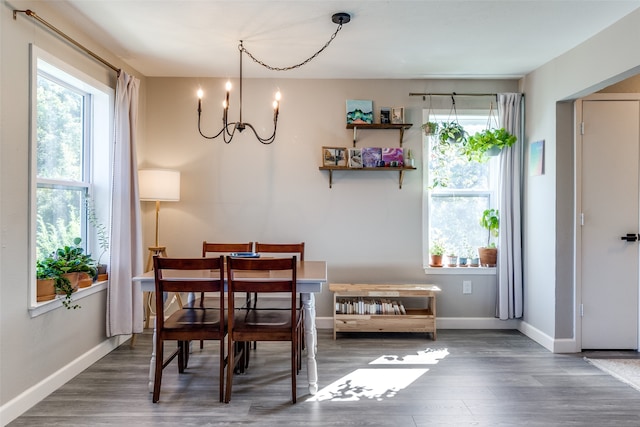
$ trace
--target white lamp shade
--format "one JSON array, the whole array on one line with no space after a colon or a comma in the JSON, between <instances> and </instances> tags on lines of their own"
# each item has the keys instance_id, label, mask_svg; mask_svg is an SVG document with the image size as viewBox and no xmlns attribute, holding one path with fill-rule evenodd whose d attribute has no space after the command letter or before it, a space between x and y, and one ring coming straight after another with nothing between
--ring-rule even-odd
<instances>
[{"instance_id":1,"label":"white lamp shade","mask_svg":"<svg viewBox=\"0 0 640 427\"><path fill-rule=\"evenodd\" d=\"M152 169L138 170L139 186L139 196L141 201L180 201L180 172L172 170Z\"/></svg>"}]
</instances>

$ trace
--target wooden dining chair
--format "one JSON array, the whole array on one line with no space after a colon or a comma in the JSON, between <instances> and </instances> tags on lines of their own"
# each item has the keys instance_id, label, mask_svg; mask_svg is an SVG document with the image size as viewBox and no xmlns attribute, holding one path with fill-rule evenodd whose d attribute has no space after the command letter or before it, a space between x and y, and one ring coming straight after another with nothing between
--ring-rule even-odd
<instances>
[{"instance_id":1,"label":"wooden dining chair","mask_svg":"<svg viewBox=\"0 0 640 427\"><path fill-rule=\"evenodd\" d=\"M219 340L219 400L223 402L224 388L225 348L224 340L227 333L224 290L224 257L210 258L168 258L153 256L156 294L156 362L154 378L153 400L155 404L159 399L163 369L177 356L179 373L183 373L189 362L189 341L194 340ZM166 292L202 292L217 293L217 307L198 305L184 306L167 317L162 296ZM165 361L164 354L164 341L177 341L177 349Z\"/></svg>"},{"instance_id":2,"label":"wooden dining chair","mask_svg":"<svg viewBox=\"0 0 640 427\"><path fill-rule=\"evenodd\" d=\"M298 361L301 356L300 340L299 339L302 326L302 314L296 303L297 260L295 256L288 258L277 258L269 259L228 257L227 263L228 319L228 355L225 403L230 401L234 373L237 342L242 343L247 348L250 341L289 341L291 345L291 374L292 402L296 404L296 377L299 371ZM249 308L235 310L235 293L288 293L289 310L256 310Z\"/></svg>"},{"instance_id":3,"label":"wooden dining chair","mask_svg":"<svg viewBox=\"0 0 640 427\"><path fill-rule=\"evenodd\" d=\"M300 261L304 261L305 242L295 243L265 243L255 242L255 252L259 254L267 254L296 255ZM257 295L253 295L253 307L257 309ZM302 347L304 348L304 330L300 333L302 338L301 343ZM254 343L254 350L256 347L256 343Z\"/></svg>"}]
</instances>

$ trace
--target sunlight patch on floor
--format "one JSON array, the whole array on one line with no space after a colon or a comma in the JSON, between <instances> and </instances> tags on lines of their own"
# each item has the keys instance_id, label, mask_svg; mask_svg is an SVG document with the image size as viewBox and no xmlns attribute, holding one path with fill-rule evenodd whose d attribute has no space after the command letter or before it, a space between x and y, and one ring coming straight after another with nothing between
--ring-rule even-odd
<instances>
[{"instance_id":1,"label":"sunlight patch on floor","mask_svg":"<svg viewBox=\"0 0 640 427\"><path fill-rule=\"evenodd\" d=\"M398 392L407 387L422 375L428 371L428 369L358 369L321 390L315 395L306 401L356 401L368 399L382 400L394 397Z\"/></svg>"},{"instance_id":2,"label":"sunlight patch on floor","mask_svg":"<svg viewBox=\"0 0 640 427\"><path fill-rule=\"evenodd\" d=\"M369 364L410 364L414 365L425 364L436 364L443 359L449 354L448 349L432 349L428 348L424 351L421 351L414 355L396 356L398 355L384 355L373 361Z\"/></svg>"}]
</instances>

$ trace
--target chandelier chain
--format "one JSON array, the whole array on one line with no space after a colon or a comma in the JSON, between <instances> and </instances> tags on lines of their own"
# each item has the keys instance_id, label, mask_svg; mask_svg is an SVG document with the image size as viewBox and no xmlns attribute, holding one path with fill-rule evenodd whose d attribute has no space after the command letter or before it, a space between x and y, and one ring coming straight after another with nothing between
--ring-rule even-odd
<instances>
[{"instance_id":1,"label":"chandelier chain","mask_svg":"<svg viewBox=\"0 0 640 427\"><path fill-rule=\"evenodd\" d=\"M283 67L276 67L269 65L262 61L258 59L245 48L241 42L238 49L248 55L253 61L266 68L272 71L288 71L294 69L299 68L311 61L315 58L326 49L335 38L340 30L341 30L343 25L344 24L340 23L337 28L325 45L311 56L302 62L291 66Z\"/></svg>"}]
</instances>

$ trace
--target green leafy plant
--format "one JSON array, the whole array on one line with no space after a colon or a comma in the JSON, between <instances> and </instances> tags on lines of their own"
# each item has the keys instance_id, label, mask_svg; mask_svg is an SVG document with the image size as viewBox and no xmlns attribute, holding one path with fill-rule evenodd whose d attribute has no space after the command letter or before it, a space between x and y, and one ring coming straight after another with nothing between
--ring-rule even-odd
<instances>
[{"instance_id":1,"label":"green leafy plant","mask_svg":"<svg viewBox=\"0 0 640 427\"><path fill-rule=\"evenodd\" d=\"M470 136L463 145L463 151L469 161L485 162L488 158L487 153L494 149L501 150L505 147L510 147L516 142L517 138L502 128L499 129L488 129Z\"/></svg>"},{"instance_id":2,"label":"green leafy plant","mask_svg":"<svg viewBox=\"0 0 640 427\"><path fill-rule=\"evenodd\" d=\"M83 248L79 246L81 242L81 238L75 238L72 245L62 247L53 252L49 256L37 261L36 268L36 275L38 279L51 278L55 279L55 286L56 291L64 296L62 303L68 309L76 309L81 307L72 302L72 295L75 290L68 278L64 276L66 273L83 272L88 274L92 277L96 275L96 262L92 259L90 255L85 254Z\"/></svg>"},{"instance_id":3,"label":"green leafy plant","mask_svg":"<svg viewBox=\"0 0 640 427\"><path fill-rule=\"evenodd\" d=\"M483 211L482 216L480 220L480 225L488 231L487 247L494 248L496 247L495 243L491 242L491 237L498 238L499 220L499 214L498 210L494 209L487 209Z\"/></svg>"},{"instance_id":4,"label":"green leafy plant","mask_svg":"<svg viewBox=\"0 0 640 427\"><path fill-rule=\"evenodd\" d=\"M110 246L109 235L106 226L98 220L95 209L95 206L93 200L87 198L86 202L87 210L87 219L90 224L94 227L98 241L98 245L101 250L101 252L97 260L97 265L101 264L101 259L104 254L108 251Z\"/></svg>"},{"instance_id":5,"label":"green leafy plant","mask_svg":"<svg viewBox=\"0 0 640 427\"><path fill-rule=\"evenodd\" d=\"M421 125L421 127L426 135L428 136L437 134L439 126L437 122L433 122L429 121Z\"/></svg>"},{"instance_id":6,"label":"green leafy plant","mask_svg":"<svg viewBox=\"0 0 640 427\"><path fill-rule=\"evenodd\" d=\"M433 240L430 249L430 254L432 255L441 256L444 254L445 250L444 245L441 241L437 240Z\"/></svg>"},{"instance_id":7,"label":"green leafy plant","mask_svg":"<svg viewBox=\"0 0 640 427\"><path fill-rule=\"evenodd\" d=\"M467 139L467 134L463 127L457 122L453 121L454 122L443 122L440 127L439 136L439 140L441 144L447 145L457 143L465 143Z\"/></svg>"}]
</instances>

